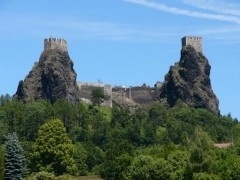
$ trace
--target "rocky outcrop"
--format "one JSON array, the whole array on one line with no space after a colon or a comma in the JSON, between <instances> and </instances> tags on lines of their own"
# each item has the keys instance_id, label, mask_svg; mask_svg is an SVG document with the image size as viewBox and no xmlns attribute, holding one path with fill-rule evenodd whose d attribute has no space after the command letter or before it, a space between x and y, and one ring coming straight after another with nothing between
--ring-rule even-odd
<instances>
[{"instance_id":1,"label":"rocky outcrop","mask_svg":"<svg viewBox=\"0 0 240 180\"><path fill-rule=\"evenodd\" d=\"M63 99L67 100L71 102L75 102L79 100L79 90L76 81L76 74L73 68L73 63L70 58L65 46L61 45L62 46L57 46L60 41L63 42L61 39L55 39L55 37L51 43L51 39L45 41L45 48L40 57L39 62L37 62L29 73L24 80L25 81L20 81L15 96L18 99L25 102L33 101L39 99L46 99L52 102L56 101L58 99Z\"/></svg>"},{"instance_id":2,"label":"rocky outcrop","mask_svg":"<svg viewBox=\"0 0 240 180\"><path fill-rule=\"evenodd\" d=\"M171 66L169 71L165 77L165 81L162 86L160 90L160 100L165 103L172 107L176 104L179 99L188 105L198 108L205 108L218 115L220 114L219 108L218 106L219 102L211 87L210 77L210 73L211 67L206 59L201 52L197 52L192 46L186 46L182 48L180 61L173 66Z\"/></svg>"}]
</instances>

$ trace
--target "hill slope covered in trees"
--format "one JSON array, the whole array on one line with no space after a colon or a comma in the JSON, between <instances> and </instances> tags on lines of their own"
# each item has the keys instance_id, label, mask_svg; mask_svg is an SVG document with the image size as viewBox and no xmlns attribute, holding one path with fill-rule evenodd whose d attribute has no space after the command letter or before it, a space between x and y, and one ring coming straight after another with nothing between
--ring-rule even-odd
<instances>
[{"instance_id":1,"label":"hill slope covered in trees","mask_svg":"<svg viewBox=\"0 0 240 180\"><path fill-rule=\"evenodd\" d=\"M159 104L153 104L135 111L131 112L123 107L119 107L109 108L96 105L89 105L82 103L72 104L63 100L59 100L52 104L49 101L43 100L24 104L18 101L2 97L0 109L0 138L1 148L4 149L3 145L6 140L6 135L10 132L16 132L22 146L27 163L28 174L32 173L35 174L44 171L58 175L69 173L73 175L82 175L95 174L100 176L105 179L190 179L210 178L219 179L223 178L227 179L238 179L240 175L240 155L238 150L240 146L240 127L238 121L231 118L231 116L218 116L205 109L188 107L183 103L179 102L174 108L166 108ZM67 133L64 137L68 136L70 140L66 140L69 145L61 145L57 146L64 149L71 146L73 150L67 150L68 154L72 159L71 167L66 163L63 169L50 168L51 166L44 164L43 156L37 156L42 146L38 139L43 139L48 137L54 138L48 142L44 141L45 157L52 157L50 148L55 144L49 143L54 141L55 136L48 136L56 131L61 131ZM51 119L59 119L62 124L61 127L65 129L64 131L51 128L43 133ZM56 153L60 158L51 158L50 164L65 162L64 158L67 154L63 153ZM233 145L226 149L220 149L215 147L213 143L232 142L233 140ZM0 169L4 167L4 163L0 163ZM31 164L38 164L42 166L38 167ZM0 158L5 157L0 154ZM0 162L4 162L1 158Z\"/></svg>"}]
</instances>

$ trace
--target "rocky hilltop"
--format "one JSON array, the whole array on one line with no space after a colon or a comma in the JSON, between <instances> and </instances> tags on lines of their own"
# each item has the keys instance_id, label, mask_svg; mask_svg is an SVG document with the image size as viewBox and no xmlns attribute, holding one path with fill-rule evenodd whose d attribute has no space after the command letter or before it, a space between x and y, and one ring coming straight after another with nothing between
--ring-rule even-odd
<instances>
[{"instance_id":1,"label":"rocky hilltop","mask_svg":"<svg viewBox=\"0 0 240 180\"><path fill-rule=\"evenodd\" d=\"M208 60L204 57L202 53L197 51L193 46L190 45L182 47L180 61L173 66L171 66L169 72L165 75L165 80L160 90L160 100L168 105L172 107L176 104L179 99L188 105L198 108L205 108L218 115L220 114L218 106L219 102L211 87L210 74L211 67L209 64Z\"/></svg>"},{"instance_id":2,"label":"rocky hilltop","mask_svg":"<svg viewBox=\"0 0 240 180\"><path fill-rule=\"evenodd\" d=\"M20 81L15 96L18 99L24 102L27 102L39 99L46 99L52 102L56 101L58 99L65 99L71 102L75 102L79 100L79 89L76 82L76 74L73 68L73 63L70 58L67 49L67 45L65 40L61 39L54 38L44 39L44 50L40 57L39 62L35 63L34 67L32 69L23 81Z\"/></svg>"},{"instance_id":3,"label":"rocky hilltop","mask_svg":"<svg viewBox=\"0 0 240 180\"><path fill-rule=\"evenodd\" d=\"M41 55L39 60L32 69L23 81L20 81L15 97L24 102L33 101L39 99L46 99L52 102L56 101L58 99L65 99L71 102L79 101L82 98L91 101L91 91L98 86L104 89L105 93L111 97L110 108L112 103L125 106L126 105L132 108L160 101L170 107L175 106L179 100L180 100L186 104L198 108L205 108L218 115L220 114L219 108L218 106L219 102L211 87L210 74L211 67L208 61L204 56L202 52L202 37L188 36L182 38L182 47L180 61L173 66L171 66L169 72L166 74L164 83L157 83L154 88L144 85L140 87L131 87L127 88L123 87L118 87L112 88L111 85L103 86L102 84L96 85L89 83L82 85L76 83L76 74L73 68L73 63L70 58L67 49L67 45L66 40L54 38L44 39L44 50Z\"/></svg>"}]
</instances>

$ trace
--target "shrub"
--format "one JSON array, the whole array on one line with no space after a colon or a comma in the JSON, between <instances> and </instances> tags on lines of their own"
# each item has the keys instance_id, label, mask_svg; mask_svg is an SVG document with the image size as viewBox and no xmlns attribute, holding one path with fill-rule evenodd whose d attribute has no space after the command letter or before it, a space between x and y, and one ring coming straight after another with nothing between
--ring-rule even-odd
<instances>
[{"instance_id":1,"label":"shrub","mask_svg":"<svg viewBox=\"0 0 240 180\"><path fill-rule=\"evenodd\" d=\"M34 179L39 180L54 180L55 178L54 174L52 173L47 172L43 171L42 172L38 172L34 177Z\"/></svg>"}]
</instances>

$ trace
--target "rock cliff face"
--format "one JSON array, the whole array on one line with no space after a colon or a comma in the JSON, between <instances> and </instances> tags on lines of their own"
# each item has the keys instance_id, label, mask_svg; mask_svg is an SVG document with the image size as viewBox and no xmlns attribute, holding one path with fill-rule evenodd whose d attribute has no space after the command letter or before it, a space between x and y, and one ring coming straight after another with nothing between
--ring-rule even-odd
<instances>
[{"instance_id":1,"label":"rock cliff face","mask_svg":"<svg viewBox=\"0 0 240 180\"><path fill-rule=\"evenodd\" d=\"M70 58L65 46L57 43L66 43L66 41L62 41L61 39L51 38L45 40L45 48L41 55L38 63L36 63L32 69L23 81L20 81L15 96L18 99L25 102L33 101L39 99L46 99L52 102L56 101L58 99L65 99L71 102L75 102L79 100L79 91L78 87L76 83L76 74L73 68L73 63Z\"/></svg>"},{"instance_id":2,"label":"rock cliff face","mask_svg":"<svg viewBox=\"0 0 240 180\"><path fill-rule=\"evenodd\" d=\"M182 100L185 103L191 106L198 108L205 108L218 115L220 114L219 108L218 106L219 102L211 87L210 77L210 73L211 67L208 62L208 60L204 57L202 53L197 52L192 46L186 46L182 48L180 61L173 66L171 66L169 71L165 77L165 81L162 86L160 90L160 100L165 103L166 103L171 107L175 105L178 100Z\"/></svg>"}]
</instances>

